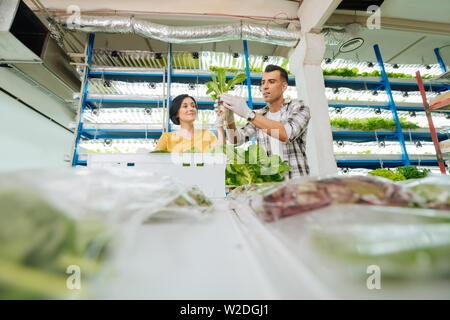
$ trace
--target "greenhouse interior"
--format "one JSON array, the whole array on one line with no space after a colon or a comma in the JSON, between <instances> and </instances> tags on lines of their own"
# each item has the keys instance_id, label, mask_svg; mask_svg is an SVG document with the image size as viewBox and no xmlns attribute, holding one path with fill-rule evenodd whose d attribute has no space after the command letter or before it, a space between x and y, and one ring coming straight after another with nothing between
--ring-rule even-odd
<instances>
[{"instance_id":1,"label":"greenhouse interior","mask_svg":"<svg viewBox=\"0 0 450 320\"><path fill-rule=\"evenodd\" d=\"M446 0L247 0L172 1L0 0L0 284L0 300L259 300L323 300L450 299L450 2Z\"/></svg>"}]
</instances>

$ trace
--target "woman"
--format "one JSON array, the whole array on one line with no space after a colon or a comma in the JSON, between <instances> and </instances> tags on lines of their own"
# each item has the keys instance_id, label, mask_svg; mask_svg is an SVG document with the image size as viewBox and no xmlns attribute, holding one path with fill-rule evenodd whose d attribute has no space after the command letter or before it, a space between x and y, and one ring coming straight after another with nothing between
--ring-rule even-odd
<instances>
[{"instance_id":1,"label":"woman","mask_svg":"<svg viewBox=\"0 0 450 320\"><path fill-rule=\"evenodd\" d=\"M182 94L174 98L171 105L169 115L170 118L175 125L180 125L180 129L175 132L169 132L163 133L158 142L155 150L162 150L174 153L181 153L193 148L205 153L211 147L217 145L221 145L225 143L225 135L223 126L224 116L217 116L215 124L218 131L219 139L217 139L213 132L203 129L194 129L194 124L197 114L197 105L194 98L186 94Z\"/></svg>"}]
</instances>

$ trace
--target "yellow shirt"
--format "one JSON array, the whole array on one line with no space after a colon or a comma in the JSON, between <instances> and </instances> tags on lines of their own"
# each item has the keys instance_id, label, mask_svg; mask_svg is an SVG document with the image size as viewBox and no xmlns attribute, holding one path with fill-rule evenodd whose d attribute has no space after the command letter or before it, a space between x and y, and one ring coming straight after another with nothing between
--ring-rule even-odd
<instances>
[{"instance_id":1,"label":"yellow shirt","mask_svg":"<svg viewBox=\"0 0 450 320\"><path fill-rule=\"evenodd\" d=\"M202 129L200 130L196 130L192 139L187 139L176 135L176 132L171 132L163 133L160 138L156 146L156 150L164 150L173 153L181 153L194 147L202 152L206 152L211 146L217 142L217 139L213 132L208 130Z\"/></svg>"}]
</instances>

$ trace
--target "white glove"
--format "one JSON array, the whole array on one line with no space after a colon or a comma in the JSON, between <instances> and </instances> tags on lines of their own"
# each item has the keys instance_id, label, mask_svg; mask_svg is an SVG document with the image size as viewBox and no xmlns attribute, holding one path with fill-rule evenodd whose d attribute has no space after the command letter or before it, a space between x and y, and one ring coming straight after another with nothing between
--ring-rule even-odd
<instances>
[{"instance_id":1,"label":"white glove","mask_svg":"<svg viewBox=\"0 0 450 320\"><path fill-rule=\"evenodd\" d=\"M238 115L246 119L249 117L251 111L246 102L243 98L224 93L219 96L219 100L222 101L224 106Z\"/></svg>"},{"instance_id":2,"label":"white glove","mask_svg":"<svg viewBox=\"0 0 450 320\"><path fill-rule=\"evenodd\" d=\"M234 112L227 108L223 108L225 109L225 121L227 125L229 125L235 123L234 114Z\"/></svg>"},{"instance_id":3,"label":"white glove","mask_svg":"<svg viewBox=\"0 0 450 320\"><path fill-rule=\"evenodd\" d=\"M222 116L222 114L227 125L231 124L235 122L234 116L234 112L223 106L223 102L219 107L219 103L218 100L216 100L214 106L214 110L218 116Z\"/></svg>"}]
</instances>

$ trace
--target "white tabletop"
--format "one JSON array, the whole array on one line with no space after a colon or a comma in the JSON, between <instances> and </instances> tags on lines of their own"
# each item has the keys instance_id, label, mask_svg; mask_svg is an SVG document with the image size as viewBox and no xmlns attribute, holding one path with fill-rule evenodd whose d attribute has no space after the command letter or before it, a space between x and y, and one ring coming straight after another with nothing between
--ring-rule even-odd
<instances>
[{"instance_id":1,"label":"white tabletop","mask_svg":"<svg viewBox=\"0 0 450 320\"><path fill-rule=\"evenodd\" d=\"M223 201L217 201L217 210L207 220L186 222L176 221L144 224L138 228L132 249L121 255L117 264L115 275L110 280L98 285L101 289L95 298L108 299L279 299L275 291L271 287L236 226L232 216Z\"/></svg>"},{"instance_id":2,"label":"white tabletop","mask_svg":"<svg viewBox=\"0 0 450 320\"><path fill-rule=\"evenodd\" d=\"M114 276L102 283L98 283L97 288L101 288L94 298L109 299L272 299L450 299L450 281L446 280L389 282L382 280L380 290L369 290L366 285L366 278L353 278L349 276L347 270L328 264L319 258L305 246L302 245L302 234L305 229L305 215L297 215L269 223L261 221L248 206L243 205L230 210L226 201L217 199L215 212L208 218L200 221L181 221L151 222L138 227L131 247L120 255L115 265Z\"/></svg>"}]
</instances>

